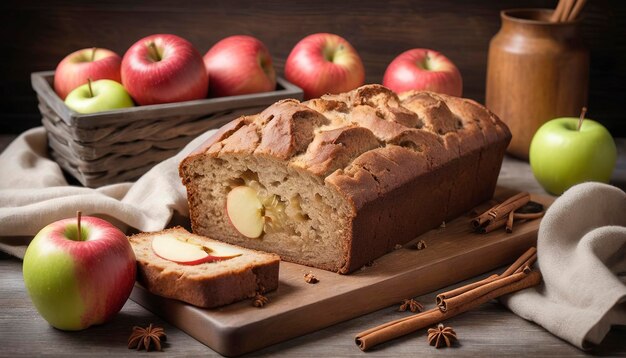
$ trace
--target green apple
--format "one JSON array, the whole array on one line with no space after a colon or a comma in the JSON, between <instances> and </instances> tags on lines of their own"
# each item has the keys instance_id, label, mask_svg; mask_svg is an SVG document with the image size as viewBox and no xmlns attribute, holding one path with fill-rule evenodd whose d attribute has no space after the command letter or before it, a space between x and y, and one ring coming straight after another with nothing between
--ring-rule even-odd
<instances>
[{"instance_id":1,"label":"green apple","mask_svg":"<svg viewBox=\"0 0 626 358\"><path fill-rule=\"evenodd\" d=\"M25 286L34 305L43 318L56 328L64 330L79 330L108 321L120 310L129 297L136 278L136 261L134 252L124 233L107 221L93 217L82 217L82 225L80 215L75 219L64 219L48 225L39 232L28 246L23 260L23 274Z\"/></svg>"},{"instance_id":2,"label":"green apple","mask_svg":"<svg viewBox=\"0 0 626 358\"><path fill-rule=\"evenodd\" d=\"M85 114L124 108L133 107L134 104L130 96L121 84L115 81L106 79L94 81L89 80L87 84L78 87L70 92L65 99L65 104L71 109L79 113Z\"/></svg>"},{"instance_id":3,"label":"green apple","mask_svg":"<svg viewBox=\"0 0 626 358\"><path fill-rule=\"evenodd\" d=\"M555 195L560 195L567 189L576 184L588 181L608 182L614 169L617 157L616 146L612 137L608 130L598 122L588 119L583 119L584 111L580 119L571 117L553 119L541 126L535 134L531 142L529 156L531 168L536 178L546 191Z\"/></svg>"}]
</instances>

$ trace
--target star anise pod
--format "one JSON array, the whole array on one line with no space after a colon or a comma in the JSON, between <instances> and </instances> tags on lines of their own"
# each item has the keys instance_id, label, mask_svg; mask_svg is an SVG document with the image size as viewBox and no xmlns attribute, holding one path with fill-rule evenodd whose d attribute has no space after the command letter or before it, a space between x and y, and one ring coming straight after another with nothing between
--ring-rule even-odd
<instances>
[{"instance_id":1,"label":"star anise pod","mask_svg":"<svg viewBox=\"0 0 626 358\"><path fill-rule=\"evenodd\" d=\"M398 311L403 312L407 310L407 309L411 312L421 312L424 310L424 306L421 303L414 299L404 299L401 304L398 310Z\"/></svg>"},{"instance_id":2,"label":"star anise pod","mask_svg":"<svg viewBox=\"0 0 626 358\"><path fill-rule=\"evenodd\" d=\"M319 282L319 280L315 277L313 273L306 273L304 276L304 278L305 282L311 284L315 284Z\"/></svg>"},{"instance_id":3,"label":"star anise pod","mask_svg":"<svg viewBox=\"0 0 626 358\"><path fill-rule=\"evenodd\" d=\"M146 351L150 351L151 347L153 347L157 350L162 351L161 342L166 340L166 335L163 328L155 326L154 327L151 323L147 328L143 328L138 326L134 326L131 334L128 340L128 348L131 349L135 348L140 351L143 347Z\"/></svg>"},{"instance_id":4,"label":"star anise pod","mask_svg":"<svg viewBox=\"0 0 626 358\"><path fill-rule=\"evenodd\" d=\"M440 323L436 328L430 328L428 331L428 341L430 345L439 348L444 346L449 347L453 344L453 342L458 340L455 331L450 327L444 327L444 325Z\"/></svg>"},{"instance_id":5,"label":"star anise pod","mask_svg":"<svg viewBox=\"0 0 626 358\"><path fill-rule=\"evenodd\" d=\"M269 299L261 294L260 293L256 293L254 298L253 299L252 305L255 307L262 308L265 304L269 303Z\"/></svg>"}]
</instances>

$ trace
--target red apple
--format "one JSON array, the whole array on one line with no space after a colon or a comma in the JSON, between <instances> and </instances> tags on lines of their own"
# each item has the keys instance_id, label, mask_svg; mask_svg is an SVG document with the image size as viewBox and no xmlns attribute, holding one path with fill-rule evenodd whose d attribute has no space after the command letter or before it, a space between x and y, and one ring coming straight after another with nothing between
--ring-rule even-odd
<instances>
[{"instance_id":1,"label":"red apple","mask_svg":"<svg viewBox=\"0 0 626 358\"><path fill-rule=\"evenodd\" d=\"M45 227L38 233L28 247L24 257L23 268L24 282L30 296L39 313L54 327L65 330L78 330L110 320L122 307L128 298L134 285L136 272L136 260L133 250L124 233L106 221L95 217L81 217L61 220Z\"/></svg>"},{"instance_id":2,"label":"red apple","mask_svg":"<svg viewBox=\"0 0 626 358\"><path fill-rule=\"evenodd\" d=\"M450 95L460 97L462 94L462 77L457 67L447 58L439 52L427 49L413 49L404 52L398 56L390 63L385 72L383 80L383 85L398 93L411 90L426 90Z\"/></svg>"},{"instance_id":3,"label":"red apple","mask_svg":"<svg viewBox=\"0 0 626 358\"><path fill-rule=\"evenodd\" d=\"M276 87L276 76L270 53L264 44L259 40L250 36L238 35L228 37L215 44L204 56L204 62L209 78L209 93L211 97L219 97L273 91Z\"/></svg>"},{"instance_id":4,"label":"red apple","mask_svg":"<svg viewBox=\"0 0 626 358\"><path fill-rule=\"evenodd\" d=\"M143 105L186 101L205 98L208 91L208 77L200 54L191 43L184 39L174 35L164 34L157 34L143 38L130 47L123 58L121 68L122 83L136 103Z\"/></svg>"},{"instance_id":5,"label":"red apple","mask_svg":"<svg viewBox=\"0 0 626 358\"><path fill-rule=\"evenodd\" d=\"M113 80L117 82L121 82L121 76L120 69L122 60L120 56L111 50L100 48L86 48L74 52L68 55L57 65L54 78L54 89L58 96L63 100L74 89L82 85L86 84L88 79L94 80L107 79Z\"/></svg>"},{"instance_id":6,"label":"red apple","mask_svg":"<svg viewBox=\"0 0 626 358\"><path fill-rule=\"evenodd\" d=\"M285 75L288 80L303 89L305 99L316 98L328 93L339 93L351 90L364 84L365 72L361 59L355 49L343 38L337 35L328 33L317 33L306 37L296 44L287 58L285 65Z\"/></svg>"}]
</instances>

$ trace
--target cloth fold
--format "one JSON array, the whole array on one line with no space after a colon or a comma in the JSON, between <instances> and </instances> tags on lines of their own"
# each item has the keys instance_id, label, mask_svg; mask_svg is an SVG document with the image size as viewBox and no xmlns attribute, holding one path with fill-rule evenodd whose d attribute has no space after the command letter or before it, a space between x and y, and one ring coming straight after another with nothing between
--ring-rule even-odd
<instances>
[{"instance_id":1,"label":"cloth fold","mask_svg":"<svg viewBox=\"0 0 626 358\"><path fill-rule=\"evenodd\" d=\"M600 343L612 325L626 325L626 194L617 188L604 184L588 183L575 186L554 202L543 219L538 236L538 263L544 278L544 284L538 288L528 289L501 299L516 314L541 325L554 334L581 348ZM44 226L59 219L74 216L78 209L85 214L103 217L124 230L131 227L141 231L154 231L164 229L176 213L187 217L188 211L185 190L178 176L178 164L187 154L210 136L215 131L208 131L187 145L179 154L157 165L134 183L120 183L93 189L68 185L59 166L47 157L45 129L39 127L23 133L0 155L0 249L21 257L28 241ZM24 245L16 249L16 242ZM15 236L24 236L21 240Z\"/></svg>"},{"instance_id":2,"label":"cloth fold","mask_svg":"<svg viewBox=\"0 0 626 358\"><path fill-rule=\"evenodd\" d=\"M513 312L524 318L535 322L554 334L584 350L601 342L613 325L626 325L626 194L616 187L598 183L584 183L571 188L552 204L542 221L538 235L538 264L544 279L542 286L521 291L501 299Z\"/></svg>"},{"instance_id":3,"label":"cloth fold","mask_svg":"<svg viewBox=\"0 0 626 358\"><path fill-rule=\"evenodd\" d=\"M165 228L176 212L188 217L188 211L185 190L178 175L178 164L187 154L198 146L212 134L214 130L209 131L195 139L176 155L155 166L134 183L127 182L109 185L94 189L76 186L69 186L59 166L47 157L46 142L46 134L44 128L38 127L25 132L12 142L0 156L0 236L33 236L46 225L60 219L74 216L77 210L81 210L84 215L94 215L105 218L123 230L131 227L141 231L157 231Z\"/></svg>"}]
</instances>

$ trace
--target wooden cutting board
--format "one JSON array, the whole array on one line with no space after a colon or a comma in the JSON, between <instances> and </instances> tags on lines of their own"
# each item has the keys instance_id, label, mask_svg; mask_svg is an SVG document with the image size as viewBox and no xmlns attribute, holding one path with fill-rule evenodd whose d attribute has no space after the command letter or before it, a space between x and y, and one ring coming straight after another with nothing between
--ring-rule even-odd
<instances>
[{"instance_id":1,"label":"wooden cutting board","mask_svg":"<svg viewBox=\"0 0 626 358\"><path fill-rule=\"evenodd\" d=\"M250 299L216 309L202 309L181 302L152 295L140 286L136 286L131 296L133 300L223 355L236 356L298 336L398 303L403 299L424 294L489 271L513 261L531 246L535 245L537 232L540 220L516 223L513 234L505 233L504 228L485 235L476 234L471 231L468 216L462 216L437 229L432 230L413 241L425 240L427 248L420 250L410 249L411 243L376 260L372 265L350 275L343 275L281 261L278 290L267 295L271 302L261 309L252 307ZM316 284L307 284L302 276L311 271L320 281ZM498 187L495 198L501 200L515 193ZM532 200L548 205L554 200L549 197L532 195Z\"/></svg>"}]
</instances>

